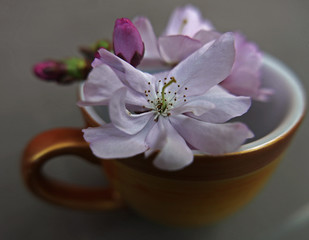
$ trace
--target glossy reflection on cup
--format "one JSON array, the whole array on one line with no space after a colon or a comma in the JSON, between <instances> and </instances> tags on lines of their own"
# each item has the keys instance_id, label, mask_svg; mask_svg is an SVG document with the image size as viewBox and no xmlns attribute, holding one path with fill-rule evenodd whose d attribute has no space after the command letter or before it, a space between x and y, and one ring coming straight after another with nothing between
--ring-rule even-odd
<instances>
[{"instance_id":1,"label":"glossy reflection on cup","mask_svg":"<svg viewBox=\"0 0 309 240\"><path fill-rule=\"evenodd\" d=\"M305 95L298 79L290 70L277 60L270 56L264 54L262 71L263 81L263 87L274 89L274 93L269 102L254 102L249 112L236 120L246 123L256 136L252 141L245 144L236 152L218 156L196 154L192 165L178 171L165 171L155 168L152 163L154 156L147 159L142 154L134 157L123 159L104 160L95 158L91 153L88 146L83 140L79 129L73 129L71 134L67 132L61 135L77 135L70 140L64 140L65 136L57 137L55 131L62 133L68 129L56 129L40 135L33 140L26 149L23 161L23 176L28 187L38 196L55 203L71 207L86 209L100 209L104 210L117 208L126 204L142 215L161 223L174 225L187 226L201 225L215 222L231 214L244 205L257 194L278 164L304 116L305 110ZM110 182L110 187L102 189L81 189L74 186L68 186L50 179L43 175L40 170L44 163L53 157L68 153L76 154L101 165ZM98 107L83 107L82 112L87 126L95 127L104 124L108 119L107 108ZM79 98L83 99L82 84L79 89ZM41 145L49 139L51 134L55 140Z\"/></svg>"}]
</instances>

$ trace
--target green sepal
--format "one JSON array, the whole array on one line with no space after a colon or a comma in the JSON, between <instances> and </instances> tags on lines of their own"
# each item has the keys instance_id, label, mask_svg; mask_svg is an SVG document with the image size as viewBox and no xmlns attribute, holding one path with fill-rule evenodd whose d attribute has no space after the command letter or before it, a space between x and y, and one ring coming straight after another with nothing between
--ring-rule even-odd
<instances>
[{"instance_id":1,"label":"green sepal","mask_svg":"<svg viewBox=\"0 0 309 240\"><path fill-rule=\"evenodd\" d=\"M83 79L84 75L84 71L87 65L85 60L84 59L76 58L68 58L70 59L66 59L63 61L66 66L67 71L68 75L69 75L76 79Z\"/></svg>"},{"instance_id":2,"label":"green sepal","mask_svg":"<svg viewBox=\"0 0 309 240\"><path fill-rule=\"evenodd\" d=\"M98 41L94 44L92 45L92 49L95 53L98 49L103 48L104 48L109 51L111 50L111 45L109 41L105 40L100 40Z\"/></svg>"}]
</instances>

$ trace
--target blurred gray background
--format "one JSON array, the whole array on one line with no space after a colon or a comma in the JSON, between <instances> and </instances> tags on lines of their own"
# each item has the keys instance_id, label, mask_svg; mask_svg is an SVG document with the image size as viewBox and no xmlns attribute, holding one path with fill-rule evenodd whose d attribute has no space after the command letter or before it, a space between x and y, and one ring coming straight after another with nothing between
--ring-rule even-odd
<instances>
[{"instance_id":1,"label":"blurred gray background","mask_svg":"<svg viewBox=\"0 0 309 240\"><path fill-rule=\"evenodd\" d=\"M77 85L63 86L41 82L33 76L31 69L33 64L44 59L78 56L77 47L90 44L101 38L111 38L114 21L120 17L132 18L137 15L144 15L150 18L158 35L162 32L171 12L176 7L190 2L182 0L168 1L164 0L148 1L136 0L132 1L76 0L32 0L28 1L0 0L0 75L1 122L0 193L0 239L6 240L25 239L37 240L62 239L86 240L103 239L214 239L218 240L225 239L291 239L306 240L309 235L309 172L308 149L309 130L307 117L299 130L279 167L262 192L247 206L232 216L215 225L194 229L181 229L164 227L145 220L127 209L110 212L88 212L71 210L47 204L36 198L25 189L20 174L20 158L24 147L30 138L43 131L55 127L71 126L82 127L83 123L76 101ZM241 30L250 40L255 40L262 50L282 60L299 76L307 93L309 88L309 0L246 0L196 0L191 3L199 7L205 17L211 20L219 31ZM58 159L47 166L49 174L74 182L79 181L89 185L105 183L100 170L72 157Z\"/></svg>"}]
</instances>

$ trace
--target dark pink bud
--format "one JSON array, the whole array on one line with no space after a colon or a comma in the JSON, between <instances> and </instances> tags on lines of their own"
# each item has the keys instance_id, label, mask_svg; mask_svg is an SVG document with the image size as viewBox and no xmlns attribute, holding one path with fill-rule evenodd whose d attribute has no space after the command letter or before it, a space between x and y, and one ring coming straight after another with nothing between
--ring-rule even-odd
<instances>
[{"instance_id":1,"label":"dark pink bud","mask_svg":"<svg viewBox=\"0 0 309 240\"><path fill-rule=\"evenodd\" d=\"M50 60L46 60L48 61L41 62L34 65L33 70L36 76L44 80L56 80L60 78L64 73L65 72L65 68L62 63L56 61Z\"/></svg>"},{"instance_id":2,"label":"dark pink bud","mask_svg":"<svg viewBox=\"0 0 309 240\"><path fill-rule=\"evenodd\" d=\"M137 29L129 19L125 18L121 18L116 20L114 28L113 37L113 46L115 55L123 59L135 67L139 64L143 57L144 53L144 45L140 34Z\"/></svg>"}]
</instances>

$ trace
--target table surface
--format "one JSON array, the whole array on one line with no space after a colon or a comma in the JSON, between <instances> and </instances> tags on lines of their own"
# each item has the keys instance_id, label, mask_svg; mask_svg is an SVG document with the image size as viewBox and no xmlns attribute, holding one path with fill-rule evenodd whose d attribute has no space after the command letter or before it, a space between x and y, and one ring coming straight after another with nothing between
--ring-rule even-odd
<instances>
[{"instance_id":1,"label":"table surface","mask_svg":"<svg viewBox=\"0 0 309 240\"><path fill-rule=\"evenodd\" d=\"M111 38L114 20L120 17L132 17L144 14L150 18L158 35L162 31L173 8L186 3L185 1L137 1L99 1L74 0L32 1L0 0L0 28L1 32L0 45L1 59L0 70L1 76L1 113L0 212L0 238L5 240L36 239L168 239L250 239L254 240L267 239L308 239L309 231L309 165L307 148L309 135L308 124L308 116L304 121L277 170L260 194L249 204L232 216L214 225L191 229L170 228L158 225L138 216L128 208L110 212L89 212L66 209L43 202L29 193L22 183L20 172L20 158L24 147L31 137L47 129L70 126L81 127L83 123L76 101L76 91L77 85L61 86L40 81L33 76L31 69L33 64L44 59L77 56L77 47L92 43L101 38ZM282 60L299 76L307 93L309 86L308 74L309 40L309 2L304 0L235 1L221 0L197 1L190 1L201 8L204 16L212 20L219 31L230 31L239 30L257 43L262 50ZM105 183L101 170L70 157L56 159L46 167L48 173L65 180L75 182L81 181L89 185Z\"/></svg>"}]
</instances>

